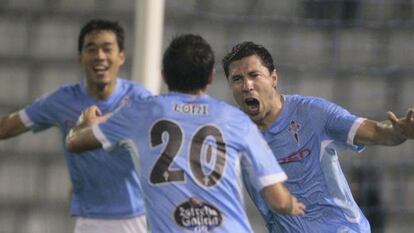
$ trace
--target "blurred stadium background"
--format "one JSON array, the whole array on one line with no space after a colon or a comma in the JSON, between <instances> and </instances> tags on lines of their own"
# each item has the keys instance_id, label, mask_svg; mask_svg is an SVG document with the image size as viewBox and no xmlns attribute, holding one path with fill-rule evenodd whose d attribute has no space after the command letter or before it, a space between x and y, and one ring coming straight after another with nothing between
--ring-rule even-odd
<instances>
[{"instance_id":1,"label":"blurred stadium background","mask_svg":"<svg viewBox=\"0 0 414 233\"><path fill-rule=\"evenodd\" d=\"M408 107L414 107L414 0L181 0L166 0L163 35L163 49L174 35L187 32L197 33L205 37L212 45L217 57L217 79L209 90L211 95L233 103L220 63L221 58L237 42L252 40L269 48L274 57L280 80L279 88L285 93L296 93L320 96L340 104L355 114L379 120L386 119L386 111L391 110L402 116ZM77 61L77 36L82 25L91 18L102 17L120 21L126 29L128 60L122 71L123 76L129 78L132 72L136 7L137 1L128 0L0 0L0 114L6 114L20 109L43 93L52 90L60 84L75 82L81 78L82 71ZM69 188L70 184L61 147L60 135L57 130L51 130L34 136L30 133L0 143L0 233L72 233L73 221L68 213ZM414 142L410 141L396 148L370 147L360 155L346 152L340 155L341 164L353 190L355 198L371 221L373 232L396 233L414 232ZM256 233L265 233L263 222L251 203L246 203Z\"/></svg>"}]
</instances>

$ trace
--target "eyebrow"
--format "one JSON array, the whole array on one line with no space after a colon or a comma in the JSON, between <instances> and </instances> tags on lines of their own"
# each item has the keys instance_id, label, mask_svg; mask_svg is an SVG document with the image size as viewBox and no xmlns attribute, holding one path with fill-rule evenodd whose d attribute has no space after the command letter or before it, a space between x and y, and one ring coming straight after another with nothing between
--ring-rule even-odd
<instances>
[{"instance_id":1,"label":"eyebrow","mask_svg":"<svg viewBox=\"0 0 414 233\"><path fill-rule=\"evenodd\" d=\"M256 70L251 70L253 71L249 71L248 74L250 75L260 73L260 71Z\"/></svg>"},{"instance_id":2,"label":"eyebrow","mask_svg":"<svg viewBox=\"0 0 414 233\"><path fill-rule=\"evenodd\" d=\"M233 74L235 75L230 75L229 78L240 77L244 76L240 74Z\"/></svg>"},{"instance_id":3,"label":"eyebrow","mask_svg":"<svg viewBox=\"0 0 414 233\"><path fill-rule=\"evenodd\" d=\"M93 42L90 42L86 44L85 47L86 48L94 46L99 46L97 47L101 46L105 47L107 46L111 46L115 44L112 42L104 42L104 43L100 45L101 44L97 44Z\"/></svg>"}]
</instances>

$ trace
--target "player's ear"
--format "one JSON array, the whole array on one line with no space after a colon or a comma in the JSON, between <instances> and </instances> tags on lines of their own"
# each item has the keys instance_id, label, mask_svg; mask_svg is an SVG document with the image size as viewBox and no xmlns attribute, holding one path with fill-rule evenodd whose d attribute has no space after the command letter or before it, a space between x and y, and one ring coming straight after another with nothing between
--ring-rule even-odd
<instances>
[{"instance_id":1,"label":"player's ear","mask_svg":"<svg viewBox=\"0 0 414 233\"><path fill-rule=\"evenodd\" d=\"M278 83L278 76L276 70L277 69L274 69L271 74L272 84L273 88L276 88Z\"/></svg>"},{"instance_id":2,"label":"player's ear","mask_svg":"<svg viewBox=\"0 0 414 233\"><path fill-rule=\"evenodd\" d=\"M125 51L123 50L121 51L120 51L119 55L120 61L120 65L123 65L125 61Z\"/></svg>"},{"instance_id":3,"label":"player's ear","mask_svg":"<svg viewBox=\"0 0 414 233\"><path fill-rule=\"evenodd\" d=\"M208 79L208 84L211 84L213 81L215 77L216 72L215 68L214 68L210 71Z\"/></svg>"}]
</instances>

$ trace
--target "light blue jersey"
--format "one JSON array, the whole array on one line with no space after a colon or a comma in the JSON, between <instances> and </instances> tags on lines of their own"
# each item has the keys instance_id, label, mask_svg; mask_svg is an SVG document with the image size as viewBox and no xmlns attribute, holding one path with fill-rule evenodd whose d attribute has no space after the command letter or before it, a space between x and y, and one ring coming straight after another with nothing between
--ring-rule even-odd
<instances>
[{"instance_id":1,"label":"light blue jersey","mask_svg":"<svg viewBox=\"0 0 414 233\"><path fill-rule=\"evenodd\" d=\"M241 177L242 171L249 174L249 177L255 185L253 189L259 192L262 188L285 180L286 176L279 166L270 149L257 128L246 115L234 107L205 95L199 97L180 93L171 92L163 95L142 100L136 100L116 113L106 122L93 127L94 134L102 143L104 148L109 150L121 147L127 148L135 153L137 171L140 177L144 193L148 222L153 233L196 232L229 233L227 232L248 233L252 232L244 208Z\"/></svg>"},{"instance_id":2,"label":"light blue jersey","mask_svg":"<svg viewBox=\"0 0 414 233\"><path fill-rule=\"evenodd\" d=\"M337 150L349 148L360 152L364 147L355 145L353 141L356 131L363 119L356 117L340 107L323 99L312 97L285 95L281 114L273 124L263 133L274 154L289 178L285 184L291 193L297 197L306 207L306 212L304 216L290 216L273 213L266 207L263 200L253 187L251 182L247 181L248 191L265 219L269 232L274 233L284 232L293 233L350 233L354 232L369 233L370 229L369 223L353 199L349 186L341 170L337 154Z\"/></svg>"},{"instance_id":3,"label":"light blue jersey","mask_svg":"<svg viewBox=\"0 0 414 233\"><path fill-rule=\"evenodd\" d=\"M65 150L64 153L73 187L73 192L71 206L71 215L93 218L106 218L110 219L129 218L144 214L144 207L139 180L135 172L130 152L120 148L109 153L101 149L83 152L79 154L71 153ZM138 96L149 96L149 92L141 86L130 81L118 78L114 93L104 101L96 100L87 94L84 84L64 85L52 92L43 96L20 112L20 117L26 126L31 128L34 132L46 129L52 126L56 126L61 130L63 145L68 132L76 123L79 116L84 109L92 105L96 105L101 109L103 114L116 110Z\"/></svg>"}]
</instances>

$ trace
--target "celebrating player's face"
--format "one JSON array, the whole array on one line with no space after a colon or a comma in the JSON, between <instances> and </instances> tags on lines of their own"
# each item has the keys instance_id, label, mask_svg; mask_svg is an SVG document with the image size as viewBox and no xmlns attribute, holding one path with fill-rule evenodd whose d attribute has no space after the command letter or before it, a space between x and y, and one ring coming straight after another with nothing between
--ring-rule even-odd
<instances>
[{"instance_id":1,"label":"celebrating player's face","mask_svg":"<svg viewBox=\"0 0 414 233\"><path fill-rule=\"evenodd\" d=\"M94 31L86 35L80 56L80 60L84 67L88 84L93 85L105 85L114 83L118 74L120 66L124 63L125 59L124 51L120 51L114 32L108 31Z\"/></svg>"},{"instance_id":2,"label":"celebrating player's face","mask_svg":"<svg viewBox=\"0 0 414 233\"><path fill-rule=\"evenodd\" d=\"M250 117L253 121L259 124L267 117L272 110L272 108L276 94L274 87L277 85L277 76L275 71L271 72L262 64L260 59L257 55L252 55L232 62L229 67L229 75L228 80L235 99L238 104Z\"/></svg>"}]
</instances>

